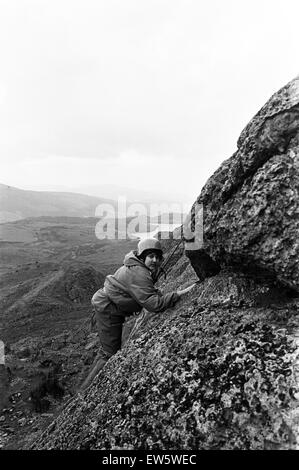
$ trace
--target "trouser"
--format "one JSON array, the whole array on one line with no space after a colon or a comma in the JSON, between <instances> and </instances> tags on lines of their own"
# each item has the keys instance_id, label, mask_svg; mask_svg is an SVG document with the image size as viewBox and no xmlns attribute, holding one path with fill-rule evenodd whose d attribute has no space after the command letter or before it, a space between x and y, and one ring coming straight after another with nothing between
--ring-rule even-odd
<instances>
[{"instance_id":1,"label":"trouser","mask_svg":"<svg viewBox=\"0 0 299 470\"><path fill-rule=\"evenodd\" d=\"M100 344L100 348L88 376L81 386L80 389L81 391L85 389L89 386L93 379L104 366L110 357L114 355L121 347L122 331L123 324L125 320L125 314L119 311L116 305L112 302L110 300L103 289L101 289L92 297L92 303L95 309L96 320Z\"/></svg>"},{"instance_id":2,"label":"trouser","mask_svg":"<svg viewBox=\"0 0 299 470\"><path fill-rule=\"evenodd\" d=\"M125 314L119 311L117 307L108 297L103 288L93 296L93 303L96 313L96 320L100 343L100 344L106 355L110 357L116 353L121 347L122 328L125 320Z\"/></svg>"}]
</instances>

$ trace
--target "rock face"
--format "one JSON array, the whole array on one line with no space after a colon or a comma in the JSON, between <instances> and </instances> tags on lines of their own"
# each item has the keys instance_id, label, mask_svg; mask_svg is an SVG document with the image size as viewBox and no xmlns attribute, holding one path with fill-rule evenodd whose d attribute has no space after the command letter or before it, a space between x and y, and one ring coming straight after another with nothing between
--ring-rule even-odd
<instances>
[{"instance_id":1,"label":"rock face","mask_svg":"<svg viewBox=\"0 0 299 470\"><path fill-rule=\"evenodd\" d=\"M205 271L205 266L200 266L199 272L202 282L164 314L148 314L136 333L129 338L121 351L111 358L83 395L74 399L30 447L35 449L299 449L299 295L298 226L299 82L297 78L272 97L241 134L237 151L209 180L198 199L204 206L204 244L197 259L195 253L189 258L194 267L199 260L214 269ZM159 288L167 292L182 289L198 278L184 254L177 252L167 280L160 281ZM170 250L174 243L168 241L167 245Z\"/></svg>"},{"instance_id":2,"label":"rock face","mask_svg":"<svg viewBox=\"0 0 299 470\"><path fill-rule=\"evenodd\" d=\"M257 114L242 132L238 142L238 149L232 157L225 161L207 182L197 200L204 208L204 243L203 250L222 267L229 265L246 270L251 269L273 277L299 292L299 110L299 76L275 94ZM199 263L202 267L202 252L198 252Z\"/></svg>"},{"instance_id":3,"label":"rock face","mask_svg":"<svg viewBox=\"0 0 299 470\"><path fill-rule=\"evenodd\" d=\"M203 283L175 308L161 316L152 314L133 340L129 341L123 349L110 360L81 398L74 399L34 445L34 449L255 449L289 449L298 446L296 431L298 427L298 391L292 370L295 353L293 341L288 331L298 324L298 302L287 298L283 292L277 293L274 300L275 289L266 285L258 285L250 278L238 275L219 274ZM171 282L171 287L181 283L182 279L174 278Z\"/></svg>"}]
</instances>

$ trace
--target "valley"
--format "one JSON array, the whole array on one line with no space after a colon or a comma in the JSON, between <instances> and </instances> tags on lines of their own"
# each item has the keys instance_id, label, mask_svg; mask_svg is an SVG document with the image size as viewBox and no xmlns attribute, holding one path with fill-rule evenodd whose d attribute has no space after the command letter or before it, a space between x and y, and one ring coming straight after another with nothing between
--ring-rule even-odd
<instances>
[{"instance_id":1,"label":"valley","mask_svg":"<svg viewBox=\"0 0 299 470\"><path fill-rule=\"evenodd\" d=\"M136 247L136 240L98 240L95 235L95 225L99 219L91 217L36 217L0 224L0 312L1 339L5 346L5 364L0 366L1 383L0 394L0 448L15 449L21 447L43 429L64 404L73 395L90 368L98 349L97 333L92 323L92 311L90 300L94 292L102 286L106 275L113 272L121 265L125 254Z\"/></svg>"}]
</instances>

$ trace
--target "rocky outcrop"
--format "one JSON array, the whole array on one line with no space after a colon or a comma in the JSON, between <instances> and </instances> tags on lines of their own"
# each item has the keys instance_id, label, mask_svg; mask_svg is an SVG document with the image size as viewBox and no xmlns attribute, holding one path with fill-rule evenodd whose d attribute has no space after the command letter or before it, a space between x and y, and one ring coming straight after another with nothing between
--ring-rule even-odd
<instances>
[{"instance_id":1,"label":"rocky outcrop","mask_svg":"<svg viewBox=\"0 0 299 470\"><path fill-rule=\"evenodd\" d=\"M112 358L84 395L71 402L34 445L34 449L237 449L259 449L296 448L298 437L295 432L298 424L298 392L292 371L295 352L293 343L288 331L298 322L298 303L286 297L284 292L280 292L273 301L273 287L259 284L245 276L222 273L204 282L183 302L163 316L150 315L133 340L129 341L121 352ZM181 279L172 279L171 288L180 283Z\"/></svg>"},{"instance_id":2,"label":"rocky outcrop","mask_svg":"<svg viewBox=\"0 0 299 470\"><path fill-rule=\"evenodd\" d=\"M203 251L207 254L221 267L231 265L235 268L250 270L274 278L299 292L299 124L299 78L296 78L275 94L257 114L243 131L238 141L238 150L230 159L226 160L207 182L197 200L197 204L202 204L204 209L204 238ZM202 252L198 252L198 263L194 262L194 266L203 266Z\"/></svg>"},{"instance_id":3,"label":"rocky outcrop","mask_svg":"<svg viewBox=\"0 0 299 470\"><path fill-rule=\"evenodd\" d=\"M299 449L299 308L298 217L298 100L298 78L273 96L241 134L237 151L208 181L197 201L204 206L204 244L200 253L203 264L216 267L214 272L198 271L202 281L173 308L161 315L147 314L139 329L130 336L122 350L112 357L84 393L73 400L32 445L34 449ZM159 288L168 292L186 287L198 278L185 257L178 251L167 280L160 280ZM170 248L176 243L169 240L166 245ZM188 257L194 265L198 259Z\"/></svg>"}]
</instances>

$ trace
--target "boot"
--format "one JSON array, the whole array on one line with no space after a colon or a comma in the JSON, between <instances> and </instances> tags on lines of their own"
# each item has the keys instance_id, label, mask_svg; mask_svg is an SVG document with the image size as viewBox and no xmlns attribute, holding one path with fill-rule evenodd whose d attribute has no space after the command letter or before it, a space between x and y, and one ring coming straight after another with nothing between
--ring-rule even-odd
<instances>
[{"instance_id":1,"label":"boot","mask_svg":"<svg viewBox=\"0 0 299 470\"><path fill-rule=\"evenodd\" d=\"M96 358L96 360L93 365L87 377L80 387L78 391L79 393L85 391L89 386L92 382L94 378L104 366L108 360L110 358L99 357L101 358Z\"/></svg>"}]
</instances>

